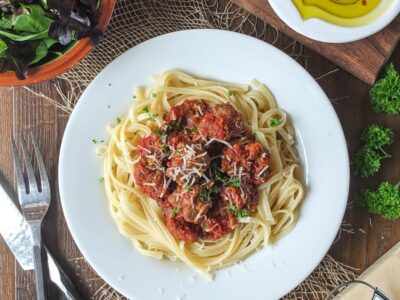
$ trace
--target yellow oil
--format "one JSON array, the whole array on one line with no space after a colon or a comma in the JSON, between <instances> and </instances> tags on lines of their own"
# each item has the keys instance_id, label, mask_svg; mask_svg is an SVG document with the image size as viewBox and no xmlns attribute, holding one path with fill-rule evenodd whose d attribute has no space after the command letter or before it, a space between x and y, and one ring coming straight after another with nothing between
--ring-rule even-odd
<instances>
[{"instance_id":1,"label":"yellow oil","mask_svg":"<svg viewBox=\"0 0 400 300\"><path fill-rule=\"evenodd\" d=\"M382 15L390 7L392 0L315 0L292 0L303 19L319 18L333 24L341 26L351 27L362 26L371 23Z\"/></svg>"}]
</instances>

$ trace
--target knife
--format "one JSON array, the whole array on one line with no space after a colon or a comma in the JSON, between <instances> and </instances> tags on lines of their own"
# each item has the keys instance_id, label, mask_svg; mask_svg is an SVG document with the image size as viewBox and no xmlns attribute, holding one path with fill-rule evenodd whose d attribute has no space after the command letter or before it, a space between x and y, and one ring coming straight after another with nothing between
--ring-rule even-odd
<instances>
[{"instance_id":1,"label":"knife","mask_svg":"<svg viewBox=\"0 0 400 300\"><path fill-rule=\"evenodd\" d=\"M13 200L11 191L6 188L4 182L4 178L0 177L0 232L12 252L21 266L25 270L34 270L33 255L33 250L31 232L28 224ZM60 289L68 300L78 300L83 299L78 291L68 276L63 270L51 254L46 246L44 246L45 257L47 261L47 271L49 279Z\"/></svg>"}]
</instances>

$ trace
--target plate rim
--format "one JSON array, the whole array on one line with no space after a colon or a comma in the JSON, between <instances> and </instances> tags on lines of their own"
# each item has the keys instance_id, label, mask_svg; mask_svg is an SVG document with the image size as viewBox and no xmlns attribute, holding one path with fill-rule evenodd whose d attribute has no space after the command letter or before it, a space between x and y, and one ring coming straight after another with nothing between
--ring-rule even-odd
<instances>
[{"instance_id":1,"label":"plate rim","mask_svg":"<svg viewBox=\"0 0 400 300\"><path fill-rule=\"evenodd\" d=\"M100 270L101 269L92 257L87 252L79 235L78 231L73 230L75 227L71 219L70 213L66 208L64 193L64 186L61 184L64 179L63 170L65 151L65 136L70 134L72 124L82 103L81 99L84 99L89 92L89 88L105 70L127 53L144 44L151 43L158 39L176 35L188 33L207 32L224 35L230 35L257 43L276 52L290 60L295 67L307 78L307 82L311 84L313 90L318 92L320 99L324 101L324 106L328 109L337 130L338 137L340 140L345 154L343 162L345 172L343 181L345 184L342 206L337 208L342 211L335 227L335 232L337 234L344 216L349 194L350 180L350 171L348 150L345 135L339 119L328 97L315 79L296 61L280 49L272 45L254 37L244 34L226 30L214 29L191 29L172 32L154 37L136 45L127 50L117 57L101 70L86 88L76 105L68 120L63 136L60 148L60 153L58 163L58 181L60 201L66 223L76 245L91 267L97 272L100 277L116 290L125 295L126 291L118 282ZM321 255L316 259L314 264L306 266L307 272L303 272L305 275L298 279L295 286L288 286L282 296L290 292L311 274L320 263L331 247L335 237L334 235L331 242L321 249Z\"/></svg>"}]
</instances>

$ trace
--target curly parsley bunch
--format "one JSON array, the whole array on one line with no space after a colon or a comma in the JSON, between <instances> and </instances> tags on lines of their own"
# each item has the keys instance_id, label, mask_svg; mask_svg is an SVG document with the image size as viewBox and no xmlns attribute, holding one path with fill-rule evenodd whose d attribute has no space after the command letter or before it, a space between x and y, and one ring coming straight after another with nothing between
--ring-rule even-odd
<instances>
[{"instance_id":1,"label":"curly parsley bunch","mask_svg":"<svg viewBox=\"0 0 400 300\"><path fill-rule=\"evenodd\" d=\"M386 219L391 220L395 220L400 218L400 183L393 185L386 181L381 183L377 190L362 190L358 195L355 202L357 205L367 210L368 212L378 214Z\"/></svg>"},{"instance_id":2,"label":"curly parsley bunch","mask_svg":"<svg viewBox=\"0 0 400 300\"><path fill-rule=\"evenodd\" d=\"M355 175L360 176L364 178L371 176L377 173L381 166L381 159L392 157L382 147L392 144L394 139L394 134L392 129L377 125L371 125L363 131L360 139L362 144L360 148L356 152L354 156L352 161L353 171Z\"/></svg>"},{"instance_id":3,"label":"curly parsley bunch","mask_svg":"<svg viewBox=\"0 0 400 300\"><path fill-rule=\"evenodd\" d=\"M377 112L383 112L391 114L400 114L400 74L396 70L392 62L387 66L386 71L384 75L381 79L377 81L370 91L371 101L372 108Z\"/></svg>"}]
</instances>

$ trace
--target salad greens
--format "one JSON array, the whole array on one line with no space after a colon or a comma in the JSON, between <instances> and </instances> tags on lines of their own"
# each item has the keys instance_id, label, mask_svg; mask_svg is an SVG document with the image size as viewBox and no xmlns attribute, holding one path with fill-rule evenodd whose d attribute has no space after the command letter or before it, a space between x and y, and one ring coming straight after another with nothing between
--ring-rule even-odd
<instances>
[{"instance_id":1,"label":"salad greens","mask_svg":"<svg viewBox=\"0 0 400 300\"><path fill-rule=\"evenodd\" d=\"M19 79L26 79L28 68L36 66L50 61L57 58L65 53L70 47L74 45L75 41L85 37L89 37L92 44L97 44L101 36L101 32L95 28L97 24L97 10L98 0L0 0L0 73L10 71L14 71Z\"/></svg>"}]
</instances>

